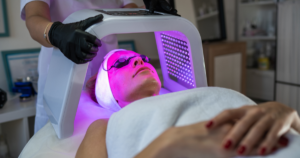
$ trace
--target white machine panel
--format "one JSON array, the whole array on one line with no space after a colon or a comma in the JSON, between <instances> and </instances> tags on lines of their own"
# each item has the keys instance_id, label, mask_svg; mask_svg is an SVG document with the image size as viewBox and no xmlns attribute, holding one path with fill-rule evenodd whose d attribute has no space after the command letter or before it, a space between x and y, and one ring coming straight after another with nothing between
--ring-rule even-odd
<instances>
[{"instance_id":1,"label":"white machine panel","mask_svg":"<svg viewBox=\"0 0 300 158\"><path fill-rule=\"evenodd\" d=\"M189 21L180 17L157 12L153 15L147 14L146 10L140 9L105 9L103 10L84 10L78 11L70 15L63 23L70 23L79 21L101 14L105 15L103 21L90 27L86 31L96 36L97 38L102 39L109 35L118 34L140 33L151 32L155 33L163 76L164 84L164 88L172 92L184 90L199 87L206 87L207 83L201 37L196 27ZM51 122L59 139L70 137L73 133L74 125L74 120L83 87L86 79L86 75L89 68L89 63L80 65L73 63L62 54L59 49L54 49L49 67L47 79L44 91L44 105ZM102 57L109 52L103 51L96 55Z\"/></svg>"}]
</instances>

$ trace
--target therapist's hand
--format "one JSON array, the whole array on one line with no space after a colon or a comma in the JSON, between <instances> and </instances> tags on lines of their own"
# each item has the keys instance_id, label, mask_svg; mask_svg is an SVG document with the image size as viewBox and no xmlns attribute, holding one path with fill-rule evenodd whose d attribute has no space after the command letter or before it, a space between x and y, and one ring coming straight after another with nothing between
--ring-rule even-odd
<instances>
[{"instance_id":1,"label":"therapist's hand","mask_svg":"<svg viewBox=\"0 0 300 158\"><path fill-rule=\"evenodd\" d=\"M98 49L101 45L101 41L94 36L84 31L87 29L87 28L103 20L103 14L102 16L101 14L94 17L89 18L79 22L67 24L63 24L60 22L54 22L51 27L48 34L49 40L52 45L60 49L63 54L69 59L75 63L77 64L81 64L86 63L90 61L97 55Z\"/></svg>"},{"instance_id":2,"label":"therapist's hand","mask_svg":"<svg viewBox=\"0 0 300 158\"><path fill-rule=\"evenodd\" d=\"M144 0L145 5L146 7L149 11L149 12L153 14L155 12L153 11L164 12L170 14L176 15L179 16L177 13L177 10L172 7L166 0Z\"/></svg>"},{"instance_id":3,"label":"therapist's hand","mask_svg":"<svg viewBox=\"0 0 300 158\"><path fill-rule=\"evenodd\" d=\"M174 127L170 128L164 132L134 158L196 158L230 158L235 155L234 151L227 151L222 149L221 142L225 137L233 126L231 124L227 124L215 129L208 133L205 127L206 122L201 122L196 124L180 127Z\"/></svg>"},{"instance_id":4,"label":"therapist's hand","mask_svg":"<svg viewBox=\"0 0 300 158\"><path fill-rule=\"evenodd\" d=\"M240 108L225 110L206 124L207 128L212 129L219 127L231 121L236 121L236 123L232 129L223 140L222 144L224 148L230 150L236 148L239 155L249 155L249 151L253 151L253 148L257 148L257 154L263 155L270 154L280 146L287 146L289 141L286 137L283 136L291 127L295 125L299 122L299 118L297 112L293 109L289 107L279 103L275 102L270 102L262 104L258 106L245 106Z\"/></svg>"}]
</instances>

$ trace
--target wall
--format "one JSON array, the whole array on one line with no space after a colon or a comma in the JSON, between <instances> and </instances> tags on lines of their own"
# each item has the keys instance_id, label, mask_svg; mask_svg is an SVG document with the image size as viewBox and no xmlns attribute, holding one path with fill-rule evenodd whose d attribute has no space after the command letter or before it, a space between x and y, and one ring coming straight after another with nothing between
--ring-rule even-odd
<instances>
[{"instance_id":1,"label":"wall","mask_svg":"<svg viewBox=\"0 0 300 158\"><path fill-rule=\"evenodd\" d=\"M227 36L227 40L230 41L235 41L235 31L236 7L236 0L223 0L224 2L225 17L226 21ZM198 11L194 9L194 5L193 1L197 1L195 0L175 0L175 4L178 11L181 16L189 20L196 26L197 21L196 19L196 15Z\"/></svg>"},{"instance_id":2,"label":"wall","mask_svg":"<svg viewBox=\"0 0 300 158\"><path fill-rule=\"evenodd\" d=\"M26 27L25 22L20 19L20 0L6 0L7 6L8 18L9 22L10 36L8 37L4 37L0 38L0 51L22 49L39 48L40 44L32 40ZM137 51L143 54L147 55L152 58L157 58L157 53L154 36L151 32L146 34L118 35L119 40L134 40L136 44ZM235 34L235 0L225 0L225 7L227 28L227 32L228 40L234 40ZM193 17L189 16L189 14L193 14L194 10L192 4L190 0L176 0L176 6L184 9L179 10L180 15L181 14L192 22L196 19ZM2 56L0 56L0 88L8 92L8 88L4 69L3 65ZM134 0L138 6L143 6L143 0Z\"/></svg>"},{"instance_id":3,"label":"wall","mask_svg":"<svg viewBox=\"0 0 300 158\"><path fill-rule=\"evenodd\" d=\"M135 41L135 45L138 53L146 55L151 58L154 59L158 59L158 54L155 39L154 33L140 33L136 34L124 34L118 35L118 40L120 41L133 40ZM140 7L144 5L143 0L132 0Z\"/></svg>"},{"instance_id":4,"label":"wall","mask_svg":"<svg viewBox=\"0 0 300 158\"><path fill-rule=\"evenodd\" d=\"M140 7L145 5L144 4L143 0L134 0L132 1Z\"/></svg>"},{"instance_id":5,"label":"wall","mask_svg":"<svg viewBox=\"0 0 300 158\"><path fill-rule=\"evenodd\" d=\"M156 44L155 37L154 33L140 33L136 34L124 34L118 35L118 40L121 41L134 40L135 42L136 49L138 53L145 55L152 59L158 59L158 53Z\"/></svg>"},{"instance_id":6,"label":"wall","mask_svg":"<svg viewBox=\"0 0 300 158\"><path fill-rule=\"evenodd\" d=\"M0 38L0 52L8 50L26 49L35 48L39 48L40 44L31 39L30 35L26 27L25 23L20 17L20 0L6 0L7 6L8 21L9 21L10 37L4 37ZM123 41L126 40L135 40L137 49L141 53L147 55L152 58L156 58L157 54L156 47L153 34L147 33L149 34L122 35L119 35L118 38ZM8 90L7 82L3 64L2 55L0 55L0 88L7 92ZM138 6L143 6L143 0L134 0ZM142 38L145 40L137 40Z\"/></svg>"},{"instance_id":7,"label":"wall","mask_svg":"<svg viewBox=\"0 0 300 158\"><path fill-rule=\"evenodd\" d=\"M226 22L227 36L227 40L230 41L235 41L236 39L236 0L224 0L225 16Z\"/></svg>"},{"instance_id":8,"label":"wall","mask_svg":"<svg viewBox=\"0 0 300 158\"><path fill-rule=\"evenodd\" d=\"M26 27L25 23L20 17L20 0L6 0L7 6L7 11L9 24L10 36L8 37L1 37L0 40L0 51L13 50L22 49L39 48L40 44L31 39L30 35ZM0 55L0 88L4 90L4 91L8 91L8 89L6 77L3 64L2 55Z\"/></svg>"},{"instance_id":9,"label":"wall","mask_svg":"<svg viewBox=\"0 0 300 158\"><path fill-rule=\"evenodd\" d=\"M191 22L196 26L197 26L196 20L196 16L195 13L196 15L193 5L193 0L175 0L175 7L176 7L178 11L178 15L179 14L183 17L187 19Z\"/></svg>"}]
</instances>

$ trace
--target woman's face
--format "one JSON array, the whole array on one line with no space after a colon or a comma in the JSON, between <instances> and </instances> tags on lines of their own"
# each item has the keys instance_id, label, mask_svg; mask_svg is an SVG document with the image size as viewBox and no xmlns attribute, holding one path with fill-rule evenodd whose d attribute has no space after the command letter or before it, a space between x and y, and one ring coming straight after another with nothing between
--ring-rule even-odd
<instances>
[{"instance_id":1,"label":"woman's face","mask_svg":"<svg viewBox=\"0 0 300 158\"><path fill-rule=\"evenodd\" d=\"M128 104L132 102L146 97L158 95L161 87L161 83L157 73L154 67L150 64L143 61L139 54L132 51L120 51L113 54L108 60L107 65L109 81L112 92L114 97L122 108ZM131 57L135 57L130 59L129 64L123 67L119 68L114 68L116 67L111 68L118 60L122 58L127 59Z\"/></svg>"}]
</instances>

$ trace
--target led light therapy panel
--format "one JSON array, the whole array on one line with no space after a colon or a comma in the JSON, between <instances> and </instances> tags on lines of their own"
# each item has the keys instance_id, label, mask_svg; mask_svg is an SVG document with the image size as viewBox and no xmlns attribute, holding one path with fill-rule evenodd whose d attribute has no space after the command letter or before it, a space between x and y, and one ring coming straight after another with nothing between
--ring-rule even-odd
<instances>
[{"instance_id":1,"label":"led light therapy panel","mask_svg":"<svg viewBox=\"0 0 300 158\"><path fill-rule=\"evenodd\" d=\"M194 75L192 68L192 64L188 41L185 40L181 38L176 33L168 32L164 33L160 33L160 36L162 44L167 71L168 77L174 81L184 86L189 89L191 88L195 88L195 84Z\"/></svg>"},{"instance_id":2,"label":"led light therapy panel","mask_svg":"<svg viewBox=\"0 0 300 158\"><path fill-rule=\"evenodd\" d=\"M67 17L64 23L70 23L82 20L101 14L104 16L103 21L90 27L85 31L94 35L102 41L103 45L97 54L96 59L102 59L112 49L117 49L117 45L114 45L109 39L115 37L109 35L122 34L145 33L154 32L163 78L163 87L166 91L171 92L181 91L198 87L203 87L207 86L206 76L201 38L197 28L189 21L180 17L157 12L154 14L148 14L146 10L140 9L104 9L102 10L81 10L74 13ZM74 128L74 121L76 114L78 105L85 83L91 76L91 71L98 70L101 64L94 59L91 63L77 65L68 59L61 53L59 49L54 49L52 55L48 71L46 83L43 96L45 109L54 128L58 138L66 138L72 136Z\"/></svg>"}]
</instances>

